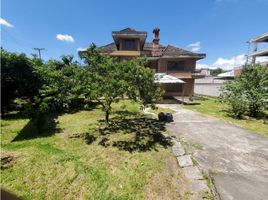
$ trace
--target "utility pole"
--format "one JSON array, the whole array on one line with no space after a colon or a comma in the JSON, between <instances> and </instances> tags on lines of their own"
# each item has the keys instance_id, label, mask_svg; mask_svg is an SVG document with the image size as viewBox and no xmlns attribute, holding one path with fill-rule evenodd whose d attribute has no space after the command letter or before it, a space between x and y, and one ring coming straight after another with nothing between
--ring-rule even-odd
<instances>
[{"instance_id":1,"label":"utility pole","mask_svg":"<svg viewBox=\"0 0 268 200\"><path fill-rule=\"evenodd\" d=\"M32 48L37 51L38 51L39 59L41 59L41 51L46 49L44 48Z\"/></svg>"}]
</instances>

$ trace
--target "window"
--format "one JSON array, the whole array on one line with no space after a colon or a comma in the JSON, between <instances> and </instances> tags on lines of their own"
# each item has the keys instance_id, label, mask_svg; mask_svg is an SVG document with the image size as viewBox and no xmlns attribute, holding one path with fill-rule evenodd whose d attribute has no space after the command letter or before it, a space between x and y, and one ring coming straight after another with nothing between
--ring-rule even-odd
<instances>
[{"instance_id":1,"label":"window","mask_svg":"<svg viewBox=\"0 0 268 200\"><path fill-rule=\"evenodd\" d=\"M174 83L170 84L167 84L166 87L166 92L182 92L183 90L183 85L179 83Z\"/></svg>"},{"instance_id":2,"label":"window","mask_svg":"<svg viewBox=\"0 0 268 200\"><path fill-rule=\"evenodd\" d=\"M185 62L183 61L168 61L167 64L167 71L184 71Z\"/></svg>"},{"instance_id":3,"label":"window","mask_svg":"<svg viewBox=\"0 0 268 200\"><path fill-rule=\"evenodd\" d=\"M135 50L135 40L133 39L126 39L123 44L123 49L126 50Z\"/></svg>"}]
</instances>

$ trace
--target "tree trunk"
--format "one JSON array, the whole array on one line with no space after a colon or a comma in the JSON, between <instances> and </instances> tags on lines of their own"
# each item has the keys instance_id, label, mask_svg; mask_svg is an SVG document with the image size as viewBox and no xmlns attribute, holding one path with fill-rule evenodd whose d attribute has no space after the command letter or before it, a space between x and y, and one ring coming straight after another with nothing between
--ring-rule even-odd
<instances>
[{"instance_id":1,"label":"tree trunk","mask_svg":"<svg viewBox=\"0 0 268 200\"><path fill-rule=\"evenodd\" d=\"M105 121L106 127L109 127L109 111L106 111L105 114Z\"/></svg>"}]
</instances>

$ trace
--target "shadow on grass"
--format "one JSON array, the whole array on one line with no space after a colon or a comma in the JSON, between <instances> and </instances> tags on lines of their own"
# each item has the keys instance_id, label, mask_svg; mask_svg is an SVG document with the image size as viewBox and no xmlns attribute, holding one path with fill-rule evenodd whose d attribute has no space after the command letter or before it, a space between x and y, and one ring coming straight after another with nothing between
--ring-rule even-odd
<instances>
[{"instance_id":1,"label":"shadow on grass","mask_svg":"<svg viewBox=\"0 0 268 200\"><path fill-rule=\"evenodd\" d=\"M150 118L126 111L124 116L120 115L113 117L110 121L110 126L107 128L99 128L98 131L100 138L101 138L98 144L107 147L111 146L116 147L120 150L131 152L144 152L153 150L157 151L157 147L161 146L166 148L172 145L170 138L164 137L162 133L166 130L165 123L159 121L155 119ZM103 120L99 122L104 123ZM125 137L121 135L127 136ZM115 138L117 139L110 139Z\"/></svg>"},{"instance_id":2,"label":"shadow on grass","mask_svg":"<svg viewBox=\"0 0 268 200\"><path fill-rule=\"evenodd\" d=\"M46 117L44 124L43 123L42 128L37 128L31 119L22 129L18 134L12 141L12 142L17 141L19 141L31 139L43 137L48 137L53 135L56 133L61 131L62 130L56 127L58 114L48 114Z\"/></svg>"},{"instance_id":3,"label":"shadow on grass","mask_svg":"<svg viewBox=\"0 0 268 200\"><path fill-rule=\"evenodd\" d=\"M47 114L44 121L41 128L40 126L39 128L34 125L33 120L30 120L22 129L18 134L12 141L18 141L31 139L43 137L48 137L53 135L61 131L61 129L56 127L58 120L57 121L58 116L62 115L66 113L71 114L82 111L83 110L87 110L87 111L95 109L99 104L95 102L88 102L87 105L88 105L86 109L82 106L74 105L77 106L69 110L61 111L57 111ZM17 115L13 115L5 116L9 119L20 119L24 116L26 119L25 115L18 113ZM87 138L89 144L92 139L88 138L91 136L88 136Z\"/></svg>"}]
</instances>

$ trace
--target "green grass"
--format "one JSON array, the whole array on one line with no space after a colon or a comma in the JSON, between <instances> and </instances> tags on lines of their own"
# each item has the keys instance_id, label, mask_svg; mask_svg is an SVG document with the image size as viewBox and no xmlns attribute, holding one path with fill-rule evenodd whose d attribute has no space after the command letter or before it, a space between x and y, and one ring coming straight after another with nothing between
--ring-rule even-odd
<instances>
[{"instance_id":1,"label":"green grass","mask_svg":"<svg viewBox=\"0 0 268 200\"><path fill-rule=\"evenodd\" d=\"M204 100L197 100L202 104L198 105L184 105L185 108L197 111L206 114L206 115L216 117L228 122L233 123L239 126L249 130L263 135L268 136L268 124L264 122L266 121L263 119L258 119L250 117L245 117L242 119L236 119L230 116L230 115L227 111L228 107L226 105L222 104L215 99L206 97Z\"/></svg>"},{"instance_id":2,"label":"green grass","mask_svg":"<svg viewBox=\"0 0 268 200\"><path fill-rule=\"evenodd\" d=\"M170 143L162 137L161 132L165 131L165 127L153 120L141 115L137 104L129 101L122 101L113 105L113 112L111 116L112 128L104 129L102 120L105 115L98 106L91 110L86 110L58 115L59 124L47 133L35 134L28 119L16 116L1 120L1 147L2 151L1 156L8 155L14 157L7 168L1 170L1 186L25 199L150 199L190 199L186 183L180 170L177 165L176 160L171 154Z\"/></svg>"}]
</instances>

